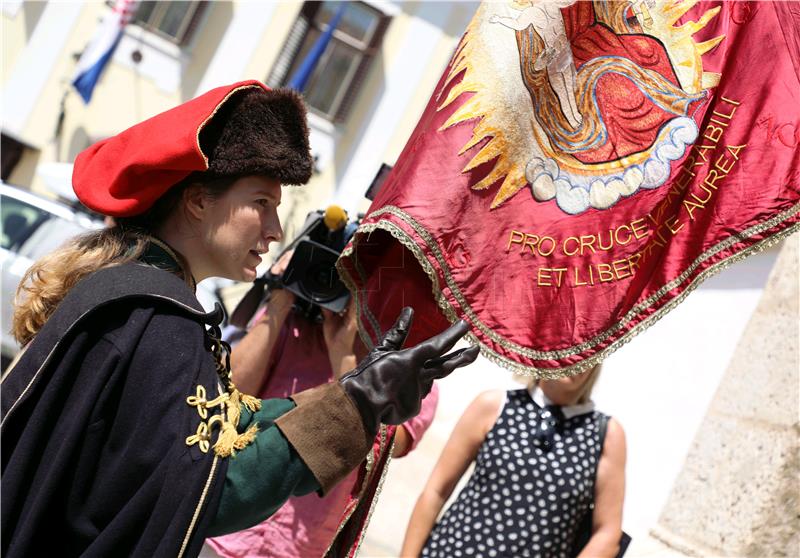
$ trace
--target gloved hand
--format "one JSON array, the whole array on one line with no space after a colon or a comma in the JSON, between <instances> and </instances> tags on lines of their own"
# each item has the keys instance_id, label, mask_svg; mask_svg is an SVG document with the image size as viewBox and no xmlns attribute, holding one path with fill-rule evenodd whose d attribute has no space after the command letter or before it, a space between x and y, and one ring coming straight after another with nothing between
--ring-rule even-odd
<instances>
[{"instance_id":1,"label":"gloved hand","mask_svg":"<svg viewBox=\"0 0 800 558\"><path fill-rule=\"evenodd\" d=\"M377 433L380 424L401 424L419 413L421 401L430 391L434 380L445 377L457 368L472 363L477 357L480 348L474 346L445 355L468 330L467 322L459 321L443 332L413 347L401 350L413 322L413 311L409 306L402 310L395 324L352 372L340 379L341 385L356 405L361 414L368 432L372 434Z\"/></svg>"}]
</instances>

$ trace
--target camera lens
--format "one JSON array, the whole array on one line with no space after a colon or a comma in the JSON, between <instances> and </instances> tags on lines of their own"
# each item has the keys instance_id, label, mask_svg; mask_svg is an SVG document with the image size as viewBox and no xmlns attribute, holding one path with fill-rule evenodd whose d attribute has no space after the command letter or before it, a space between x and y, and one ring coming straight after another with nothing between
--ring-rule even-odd
<instances>
[{"instance_id":1,"label":"camera lens","mask_svg":"<svg viewBox=\"0 0 800 558\"><path fill-rule=\"evenodd\" d=\"M300 287L306 296L315 302L320 303L331 301L342 295L346 289L340 280L334 267L328 262L313 263L308 269L304 278L301 282Z\"/></svg>"},{"instance_id":2,"label":"camera lens","mask_svg":"<svg viewBox=\"0 0 800 558\"><path fill-rule=\"evenodd\" d=\"M284 287L301 299L309 302L313 305L322 306L334 312L342 312L349 298L349 292L340 279L335 267L339 253L326 245L304 238L297 243L294 254L283 276Z\"/></svg>"}]
</instances>

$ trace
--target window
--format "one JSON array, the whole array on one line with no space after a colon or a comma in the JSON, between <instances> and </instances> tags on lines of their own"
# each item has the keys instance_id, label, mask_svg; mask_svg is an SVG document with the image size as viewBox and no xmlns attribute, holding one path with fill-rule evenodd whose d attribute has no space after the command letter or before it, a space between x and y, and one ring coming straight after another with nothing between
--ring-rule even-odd
<instances>
[{"instance_id":1,"label":"window","mask_svg":"<svg viewBox=\"0 0 800 558\"><path fill-rule=\"evenodd\" d=\"M0 211L2 218L2 234L0 238L0 245L6 249L16 249L24 240L28 238L35 228L48 218L48 213L40 209L14 198L3 196Z\"/></svg>"},{"instance_id":2,"label":"window","mask_svg":"<svg viewBox=\"0 0 800 558\"><path fill-rule=\"evenodd\" d=\"M342 121L346 118L361 86L374 56L379 48L390 18L378 10L363 2L348 1L330 42L316 65L304 90L307 103L314 111L331 120ZM346 4L335 1L315 2L307 1L304 5L267 80L267 84L273 87L286 85L306 58L316 41L328 28L338 9Z\"/></svg>"},{"instance_id":3,"label":"window","mask_svg":"<svg viewBox=\"0 0 800 558\"><path fill-rule=\"evenodd\" d=\"M0 155L2 159L0 173L0 178L4 181L8 180L11 174L24 153L26 146L22 143L11 137L3 133L0 142Z\"/></svg>"},{"instance_id":4,"label":"window","mask_svg":"<svg viewBox=\"0 0 800 558\"><path fill-rule=\"evenodd\" d=\"M132 23L137 24L152 32L177 44L182 45L188 42L202 12L205 8L206 2L196 1L141 1Z\"/></svg>"}]
</instances>

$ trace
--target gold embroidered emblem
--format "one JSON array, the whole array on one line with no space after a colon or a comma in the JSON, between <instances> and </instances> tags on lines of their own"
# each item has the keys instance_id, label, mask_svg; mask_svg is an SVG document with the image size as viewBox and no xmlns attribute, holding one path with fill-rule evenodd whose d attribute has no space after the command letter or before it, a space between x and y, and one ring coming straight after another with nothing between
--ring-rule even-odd
<instances>
[{"instance_id":1,"label":"gold embroidered emblem","mask_svg":"<svg viewBox=\"0 0 800 558\"><path fill-rule=\"evenodd\" d=\"M186 438L186 445L191 446L198 443L199 448L203 453L207 453L210 448L211 432L211 421L207 422L201 421L198 425L196 433ZM219 418L217 415L211 418Z\"/></svg>"},{"instance_id":2,"label":"gold embroidered emblem","mask_svg":"<svg viewBox=\"0 0 800 558\"><path fill-rule=\"evenodd\" d=\"M202 385L196 385L196 394L192 396L188 396L186 400L188 405L195 407L201 419L205 420L208 415L207 409L213 408L221 405L227 401L230 396L227 392L210 401L207 400L206 391L205 387Z\"/></svg>"}]
</instances>

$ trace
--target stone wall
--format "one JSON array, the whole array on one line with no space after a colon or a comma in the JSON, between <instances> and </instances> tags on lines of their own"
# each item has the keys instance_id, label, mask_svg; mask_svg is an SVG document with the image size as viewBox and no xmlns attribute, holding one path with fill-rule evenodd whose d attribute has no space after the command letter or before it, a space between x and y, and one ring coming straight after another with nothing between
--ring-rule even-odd
<instances>
[{"instance_id":1,"label":"stone wall","mask_svg":"<svg viewBox=\"0 0 800 558\"><path fill-rule=\"evenodd\" d=\"M774 557L800 555L800 351L797 344L800 334L799 281L800 237L795 235L785 242L759 303L748 324L699 430L657 525L652 535L668 545L690 555Z\"/></svg>"}]
</instances>

